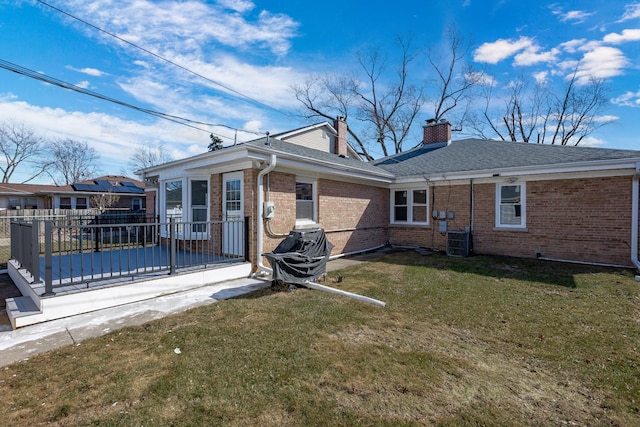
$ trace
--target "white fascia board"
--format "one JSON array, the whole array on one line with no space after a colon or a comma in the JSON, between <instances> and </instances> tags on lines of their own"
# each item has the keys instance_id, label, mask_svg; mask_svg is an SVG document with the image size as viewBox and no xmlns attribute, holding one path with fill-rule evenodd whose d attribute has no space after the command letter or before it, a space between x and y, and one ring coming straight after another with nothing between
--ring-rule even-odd
<instances>
[{"instance_id":1,"label":"white fascia board","mask_svg":"<svg viewBox=\"0 0 640 427\"><path fill-rule=\"evenodd\" d=\"M197 165L206 164L210 164L214 161L217 162L227 157L241 156L243 152L246 157L247 147L243 144L237 144L239 145L222 148L224 149L204 153L182 159L176 160L147 168L141 169L138 172L147 176L153 176L162 175L163 171L174 169L187 170L192 168L191 164Z\"/></svg>"},{"instance_id":2,"label":"white fascia board","mask_svg":"<svg viewBox=\"0 0 640 427\"><path fill-rule=\"evenodd\" d=\"M247 158L247 151L245 146L238 146L212 152L208 152L200 155L184 159L145 169L147 176L157 176L159 180L178 178L208 171L217 165L227 164L241 161Z\"/></svg>"},{"instance_id":3,"label":"white fascia board","mask_svg":"<svg viewBox=\"0 0 640 427\"><path fill-rule=\"evenodd\" d=\"M558 177L560 174L565 175L574 175L587 178L588 177L610 176L621 175L632 175L635 171L636 164L640 158L630 158L626 159L621 159L581 162L555 165L539 166L528 166L524 167L469 171L416 175L409 177L401 177L395 180L394 183L401 184L406 183L430 181L430 182L460 180L494 178L515 176L519 177L530 176L541 176L545 175Z\"/></svg>"},{"instance_id":4,"label":"white fascia board","mask_svg":"<svg viewBox=\"0 0 640 427\"><path fill-rule=\"evenodd\" d=\"M307 132L311 130L323 127L328 127L335 136L337 132L334 128L329 122L322 122L295 130L280 134L277 134L276 138L283 141L287 138L300 134Z\"/></svg>"}]
</instances>

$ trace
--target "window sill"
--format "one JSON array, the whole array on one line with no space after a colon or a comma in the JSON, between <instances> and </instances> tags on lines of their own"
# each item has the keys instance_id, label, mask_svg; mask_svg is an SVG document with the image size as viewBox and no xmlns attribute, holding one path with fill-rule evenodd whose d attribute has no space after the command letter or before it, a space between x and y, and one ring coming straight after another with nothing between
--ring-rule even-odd
<instances>
[{"instance_id":1,"label":"window sill","mask_svg":"<svg viewBox=\"0 0 640 427\"><path fill-rule=\"evenodd\" d=\"M321 225L314 221L308 220L304 221L296 221L294 228L295 229L303 229L316 228L321 227Z\"/></svg>"},{"instance_id":2,"label":"window sill","mask_svg":"<svg viewBox=\"0 0 640 427\"><path fill-rule=\"evenodd\" d=\"M521 232L528 232L528 228L526 227L511 227L497 226L492 229L495 231L502 231Z\"/></svg>"},{"instance_id":3,"label":"window sill","mask_svg":"<svg viewBox=\"0 0 640 427\"><path fill-rule=\"evenodd\" d=\"M431 225L428 223L419 223L399 222L393 222L389 224L392 227L400 227L421 228L431 228Z\"/></svg>"}]
</instances>

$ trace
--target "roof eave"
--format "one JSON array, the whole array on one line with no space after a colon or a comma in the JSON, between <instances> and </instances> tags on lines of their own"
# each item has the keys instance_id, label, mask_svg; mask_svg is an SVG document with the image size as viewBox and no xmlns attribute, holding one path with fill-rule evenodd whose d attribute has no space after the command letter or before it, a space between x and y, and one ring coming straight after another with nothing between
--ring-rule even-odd
<instances>
[{"instance_id":1,"label":"roof eave","mask_svg":"<svg viewBox=\"0 0 640 427\"><path fill-rule=\"evenodd\" d=\"M278 165L301 166L310 171L329 173L337 175L348 176L367 179L379 182L392 183L395 176L388 172L380 170L380 172L354 168L347 165L339 164L324 160L315 159L278 150L272 147L264 147L252 146L249 151L265 155L264 160L273 153L278 157ZM283 159L288 160L288 162L282 162Z\"/></svg>"},{"instance_id":2,"label":"roof eave","mask_svg":"<svg viewBox=\"0 0 640 427\"><path fill-rule=\"evenodd\" d=\"M628 169L632 173L636 170L636 165L640 163L640 157L635 158L617 159L578 162L550 165L535 165L518 167L486 169L480 170L427 173L412 176L398 177L393 183L397 183L421 181L427 179L431 181L476 179L497 177L522 176L548 174L591 172L618 170Z\"/></svg>"}]
</instances>

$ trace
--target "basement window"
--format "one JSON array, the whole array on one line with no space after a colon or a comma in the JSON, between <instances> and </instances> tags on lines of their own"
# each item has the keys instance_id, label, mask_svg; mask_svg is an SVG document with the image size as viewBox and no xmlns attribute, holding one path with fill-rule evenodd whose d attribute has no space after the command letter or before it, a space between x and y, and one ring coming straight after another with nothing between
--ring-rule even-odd
<instances>
[{"instance_id":1,"label":"basement window","mask_svg":"<svg viewBox=\"0 0 640 427\"><path fill-rule=\"evenodd\" d=\"M392 209L391 215L392 219L392 223L418 224L423 225L428 223L428 193L426 189L403 189L393 191L391 195L392 199L391 201Z\"/></svg>"},{"instance_id":2,"label":"basement window","mask_svg":"<svg viewBox=\"0 0 640 427\"><path fill-rule=\"evenodd\" d=\"M526 228L526 187L525 183L510 183L508 184L498 184L496 187L496 227L507 228Z\"/></svg>"}]
</instances>

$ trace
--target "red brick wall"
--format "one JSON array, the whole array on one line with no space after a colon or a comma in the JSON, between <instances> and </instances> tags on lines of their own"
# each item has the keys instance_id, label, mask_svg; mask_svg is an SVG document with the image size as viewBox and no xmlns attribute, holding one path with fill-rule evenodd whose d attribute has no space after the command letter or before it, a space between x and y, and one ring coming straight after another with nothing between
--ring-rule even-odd
<instances>
[{"instance_id":1,"label":"red brick wall","mask_svg":"<svg viewBox=\"0 0 640 427\"><path fill-rule=\"evenodd\" d=\"M606 178L574 179L526 182L526 231L513 231L495 230L495 184L487 184L475 186L476 216L473 241L476 253L503 254L524 257L535 257L536 251L540 251L544 257L624 265L630 265L631 221L631 199L632 177L608 177Z\"/></svg>"},{"instance_id":2,"label":"red brick wall","mask_svg":"<svg viewBox=\"0 0 640 427\"><path fill-rule=\"evenodd\" d=\"M356 184L327 180L318 180L318 196L319 200L318 221L325 229L328 239L334 246L333 254L349 253L382 245L388 243L389 209L389 191L385 189Z\"/></svg>"},{"instance_id":3,"label":"red brick wall","mask_svg":"<svg viewBox=\"0 0 640 427\"><path fill-rule=\"evenodd\" d=\"M496 229L495 224L495 204L496 184L474 184L474 226L472 236L473 253L534 258L539 250L543 257L630 266L631 220L631 199L632 177L608 177L603 178L532 181L526 182L526 230ZM470 225L470 185L431 186L430 210L455 211L455 220L448 220L448 230L461 230ZM418 245L446 251L446 234L438 232L438 221L433 221L429 227L410 227L392 226L390 230L390 241L394 244L405 244Z\"/></svg>"},{"instance_id":4,"label":"red brick wall","mask_svg":"<svg viewBox=\"0 0 640 427\"><path fill-rule=\"evenodd\" d=\"M433 210L446 212L447 230L463 230L470 225L470 184L460 185L447 184L429 187L428 216ZM446 233L439 232L439 224L441 220L430 218L428 226L414 226L410 227L397 225L392 226L390 232L390 241L394 244L416 245L446 251ZM453 212L454 218L449 220L449 212Z\"/></svg>"},{"instance_id":5,"label":"red brick wall","mask_svg":"<svg viewBox=\"0 0 640 427\"><path fill-rule=\"evenodd\" d=\"M210 215L212 221L222 221L222 215L222 174L214 174L210 176Z\"/></svg>"},{"instance_id":6,"label":"red brick wall","mask_svg":"<svg viewBox=\"0 0 640 427\"><path fill-rule=\"evenodd\" d=\"M296 189L295 185L296 179L295 175L278 172L270 172L264 179L265 201L269 200L275 204L275 213L274 217L270 222L270 227L275 235L269 235L265 224L264 244L263 248L264 252L270 252L285 238L278 235L287 235L295 227L296 215L295 207L296 203L295 193ZM271 189L267 195L267 188Z\"/></svg>"},{"instance_id":7,"label":"red brick wall","mask_svg":"<svg viewBox=\"0 0 640 427\"><path fill-rule=\"evenodd\" d=\"M328 240L335 246L331 254L338 254L366 249L384 244L388 242L389 204L388 190L362 185L321 179L317 181L318 203L318 222L326 231ZM270 235L265 227L264 252L272 251L296 225L295 175L279 172L271 172L265 179L265 190L270 187L269 200L275 203L275 216L270 222L270 226L275 235Z\"/></svg>"},{"instance_id":8,"label":"red brick wall","mask_svg":"<svg viewBox=\"0 0 640 427\"><path fill-rule=\"evenodd\" d=\"M156 207L157 189L152 189L145 192L144 202L143 206L147 207L146 208L146 214L150 216L156 216Z\"/></svg>"},{"instance_id":9,"label":"red brick wall","mask_svg":"<svg viewBox=\"0 0 640 427\"><path fill-rule=\"evenodd\" d=\"M537 250L545 257L591 262L630 265L631 213L631 177L531 181L526 183L526 230L505 230L495 228L495 198L496 184L474 184L474 228L472 236L473 253L535 258ZM428 226L389 226L389 190L362 185L322 179L317 181L319 202L318 221L324 228L331 243L335 245L333 255L370 248L385 243L417 245L446 251L446 233L439 232L439 220L431 218ZM448 184L429 187L429 211L446 211L448 230L463 230L471 225L471 186L467 183L460 185ZM270 226L274 233L285 235L295 227L295 175L273 171L265 179L265 188L270 187L270 200L275 203L276 212ZM257 170L246 170L245 175L245 214L251 218L251 257L255 258L255 198ZM265 226L264 253L273 250L284 237L268 234ZM212 213L220 212L221 205L214 206L216 176L212 176ZM454 218L449 220L449 212L454 212Z\"/></svg>"}]
</instances>

